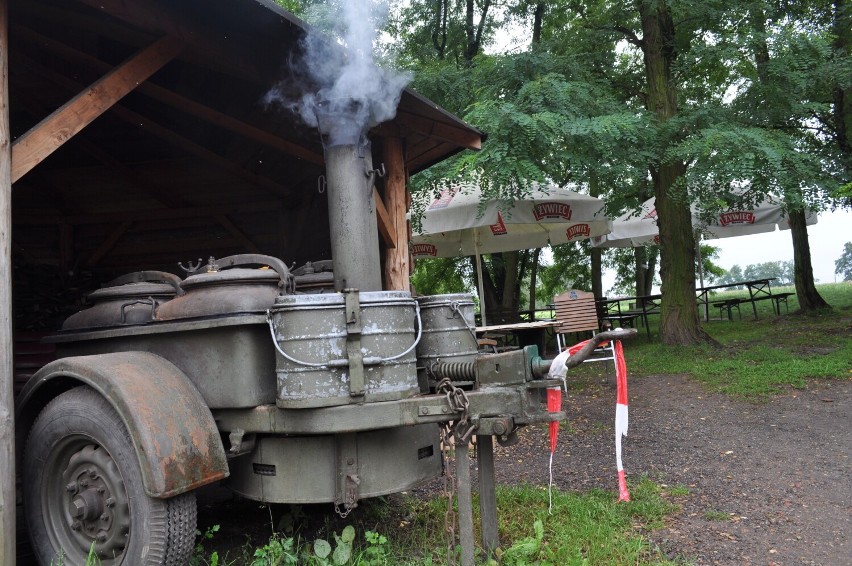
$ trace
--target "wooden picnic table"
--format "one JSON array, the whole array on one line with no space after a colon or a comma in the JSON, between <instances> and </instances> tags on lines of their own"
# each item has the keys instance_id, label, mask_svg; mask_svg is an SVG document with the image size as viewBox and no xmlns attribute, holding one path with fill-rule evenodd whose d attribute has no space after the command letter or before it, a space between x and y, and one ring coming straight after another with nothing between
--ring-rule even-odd
<instances>
[{"instance_id":1,"label":"wooden picnic table","mask_svg":"<svg viewBox=\"0 0 852 566\"><path fill-rule=\"evenodd\" d=\"M720 309L720 315L723 310L727 310L729 320L732 320L732 309L736 308L738 312L741 304L751 302L755 321L758 317L755 302L763 300L770 300L775 314L780 315L780 306L782 302L787 306L787 298L794 293L772 293L771 282L778 278L764 278L753 280L701 287L696 289L698 302L706 307L710 304ZM749 299L729 299L713 302L709 297L709 292L715 290L744 287L748 290Z\"/></svg>"}]
</instances>

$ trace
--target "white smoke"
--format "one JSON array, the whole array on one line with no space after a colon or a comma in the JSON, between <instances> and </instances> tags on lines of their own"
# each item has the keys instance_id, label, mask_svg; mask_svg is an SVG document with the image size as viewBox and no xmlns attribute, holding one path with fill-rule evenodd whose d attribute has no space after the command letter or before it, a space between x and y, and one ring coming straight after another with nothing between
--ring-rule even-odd
<instances>
[{"instance_id":1,"label":"white smoke","mask_svg":"<svg viewBox=\"0 0 852 566\"><path fill-rule=\"evenodd\" d=\"M376 125L394 118L402 91L411 79L410 73L404 73L379 65L374 55L376 32L383 24L387 16L387 2L372 0L330 0L320 5L314 5L308 18L314 25L302 42L302 53L299 59L290 63L297 73L307 76L318 88L304 95L298 100L289 99L283 82L272 88L263 99L265 103L282 105L298 114L305 123L317 127L317 110L321 102L326 105L324 109L331 114L344 114L363 132Z\"/></svg>"}]
</instances>

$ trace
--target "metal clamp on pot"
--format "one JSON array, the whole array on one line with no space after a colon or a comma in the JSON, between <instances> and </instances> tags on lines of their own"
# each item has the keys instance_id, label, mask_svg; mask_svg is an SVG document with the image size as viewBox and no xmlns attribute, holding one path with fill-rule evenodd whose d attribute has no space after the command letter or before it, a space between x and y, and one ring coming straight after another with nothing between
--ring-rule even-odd
<instances>
[{"instance_id":1,"label":"metal clamp on pot","mask_svg":"<svg viewBox=\"0 0 852 566\"><path fill-rule=\"evenodd\" d=\"M87 300L92 306L69 317L63 324L62 330L77 330L131 325L146 324L153 320L155 311L158 307L171 301L174 297L183 295L184 291L181 287L181 279L173 274L160 271L140 271L124 275L107 283L101 288L88 295Z\"/></svg>"}]
</instances>

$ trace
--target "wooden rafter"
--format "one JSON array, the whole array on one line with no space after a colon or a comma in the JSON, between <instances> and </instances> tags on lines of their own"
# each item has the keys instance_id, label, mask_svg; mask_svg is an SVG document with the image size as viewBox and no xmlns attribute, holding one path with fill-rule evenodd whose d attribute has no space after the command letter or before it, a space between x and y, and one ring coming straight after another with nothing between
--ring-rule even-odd
<instances>
[{"instance_id":1,"label":"wooden rafter","mask_svg":"<svg viewBox=\"0 0 852 566\"><path fill-rule=\"evenodd\" d=\"M141 127L145 131L191 154L206 160L223 169L267 191L286 197L293 196L288 188L280 184L241 166L166 127L119 104L114 104L110 110L111 114L137 127ZM71 90L75 90L80 86L76 82L23 55L17 55L18 59L27 64L29 68L55 83Z\"/></svg>"},{"instance_id":2,"label":"wooden rafter","mask_svg":"<svg viewBox=\"0 0 852 566\"><path fill-rule=\"evenodd\" d=\"M399 109L395 119L396 124L422 135L443 140L457 146L473 150L481 150L482 135L472 129L464 128L451 124L437 121L413 114ZM396 135L395 131L391 130L385 133L390 136ZM382 133L381 127L377 130Z\"/></svg>"},{"instance_id":3,"label":"wooden rafter","mask_svg":"<svg viewBox=\"0 0 852 566\"><path fill-rule=\"evenodd\" d=\"M127 221L139 222L151 219L162 220L178 220L192 218L210 218L228 214L264 212L274 211L280 208L281 203L277 201L260 201L260 202L231 205L179 208L170 208L150 210L129 210L120 213L121 217ZM116 213L108 213L73 215L30 215L19 213L14 218L15 225L28 226L50 226L65 222L72 225L110 224L115 222Z\"/></svg>"},{"instance_id":4,"label":"wooden rafter","mask_svg":"<svg viewBox=\"0 0 852 566\"><path fill-rule=\"evenodd\" d=\"M148 47L130 58L74 97L15 141L12 146L12 182L17 181L45 158L110 108L142 82L178 55L183 48L183 42L167 36L158 40Z\"/></svg>"},{"instance_id":5,"label":"wooden rafter","mask_svg":"<svg viewBox=\"0 0 852 566\"><path fill-rule=\"evenodd\" d=\"M325 162L322 155L303 146L284 139L273 133L252 125L150 82L139 85L138 92L211 123L219 127L286 154L295 156L317 165L321 165ZM13 26L14 37L19 37L71 60L86 65L100 73L109 68L108 64L95 57L72 48L58 41L21 26Z\"/></svg>"},{"instance_id":6,"label":"wooden rafter","mask_svg":"<svg viewBox=\"0 0 852 566\"><path fill-rule=\"evenodd\" d=\"M93 267L97 265L99 261L109 253L115 246L124 234L133 226L133 222L129 221L125 221L113 230L86 262L86 267Z\"/></svg>"},{"instance_id":7,"label":"wooden rafter","mask_svg":"<svg viewBox=\"0 0 852 566\"><path fill-rule=\"evenodd\" d=\"M256 253L260 253L259 249L244 232L242 232L226 215L222 214L214 217L217 222L236 240L245 247L247 252Z\"/></svg>"},{"instance_id":8,"label":"wooden rafter","mask_svg":"<svg viewBox=\"0 0 852 566\"><path fill-rule=\"evenodd\" d=\"M155 4L142 0L130 2L125 0L79 0L80 2L129 24L156 33L168 34L184 41L194 50L204 54L206 59L216 61L227 68L230 74L262 80L263 74L256 64L257 59L245 46L251 43L251 38L228 36L213 32L202 25L180 16L166 3L159 2Z\"/></svg>"}]
</instances>

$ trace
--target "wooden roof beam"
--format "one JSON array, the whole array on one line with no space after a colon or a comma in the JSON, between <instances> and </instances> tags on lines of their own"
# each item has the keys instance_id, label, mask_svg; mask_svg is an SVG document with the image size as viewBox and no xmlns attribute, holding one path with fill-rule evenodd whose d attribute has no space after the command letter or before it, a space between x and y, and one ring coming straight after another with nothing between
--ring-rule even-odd
<instances>
[{"instance_id":1,"label":"wooden roof beam","mask_svg":"<svg viewBox=\"0 0 852 566\"><path fill-rule=\"evenodd\" d=\"M166 3L158 3L152 7L150 2L139 0L131 2L124 0L78 0L79 2L136 27L173 36L182 40L194 50L203 54L208 58L226 66L231 74L242 76L249 75L256 80L263 80L264 74L255 63L257 56L244 47L251 42L251 38L243 37L225 36L220 33L216 33L193 21L184 19Z\"/></svg>"},{"instance_id":2,"label":"wooden roof beam","mask_svg":"<svg viewBox=\"0 0 852 566\"><path fill-rule=\"evenodd\" d=\"M191 204L172 191L166 190L149 181L143 182L138 173L126 165L122 163L94 144L79 137L75 141L75 146L118 173L126 179L139 191L149 196L160 204L176 207L185 207ZM67 201L54 186L46 186L48 182L42 176L36 183L42 190L49 191L51 199L55 200L61 205L61 209L74 213L76 205ZM38 101L30 92L25 95L18 95L20 105L29 113L35 116L43 115L46 106L42 101ZM20 89L12 89L17 94Z\"/></svg>"},{"instance_id":3,"label":"wooden roof beam","mask_svg":"<svg viewBox=\"0 0 852 566\"><path fill-rule=\"evenodd\" d=\"M398 125L425 136L438 139L466 149L481 150L482 135L471 128L464 128L420 116L402 110L398 110L395 121ZM400 134L396 131L389 131L385 133L380 126L374 129L379 133L395 137Z\"/></svg>"},{"instance_id":4,"label":"wooden roof beam","mask_svg":"<svg viewBox=\"0 0 852 566\"><path fill-rule=\"evenodd\" d=\"M120 213L121 218L127 221L140 222L153 219L158 220L177 220L195 218L214 218L218 216L244 213L267 212L278 210L282 204L278 201L259 201L259 202L231 205L143 210L129 210ZM118 213L110 213L69 215L59 214L28 214L17 212L14 219L14 224L24 226L50 226L65 222L72 225L108 224L115 223Z\"/></svg>"},{"instance_id":5,"label":"wooden roof beam","mask_svg":"<svg viewBox=\"0 0 852 566\"><path fill-rule=\"evenodd\" d=\"M229 131L261 144L320 166L324 164L324 155L289 141L256 126L252 125L150 82L140 84L137 90L147 96L197 117ZM13 26L14 38L20 37L35 45L45 48L68 59L89 66L100 73L109 68L109 64L88 54L81 52L58 41L22 26Z\"/></svg>"},{"instance_id":6,"label":"wooden roof beam","mask_svg":"<svg viewBox=\"0 0 852 566\"><path fill-rule=\"evenodd\" d=\"M12 183L16 181L71 138L110 108L147 78L177 56L183 48L182 42L168 36L158 40L121 64L73 98L12 143Z\"/></svg>"},{"instance_id":7,"label":"wooden roof beam","mask_svg":"<svg viewBox=\"0 0 852 566\"><path fill-rule=\"evenodd\" d=\"M162 125L119 104L115 104L110 108L111 114L142 129L147 132L189 153L212 163L220 168L248 181L258 187L272 193L289 198L293 196L289 188L243 167ZM58 73L23 55L18 55L18 59L27 63L28 67L48 79L71 90L75 90L79 87L78 83Z\"/></svg>"}]
</instances>

